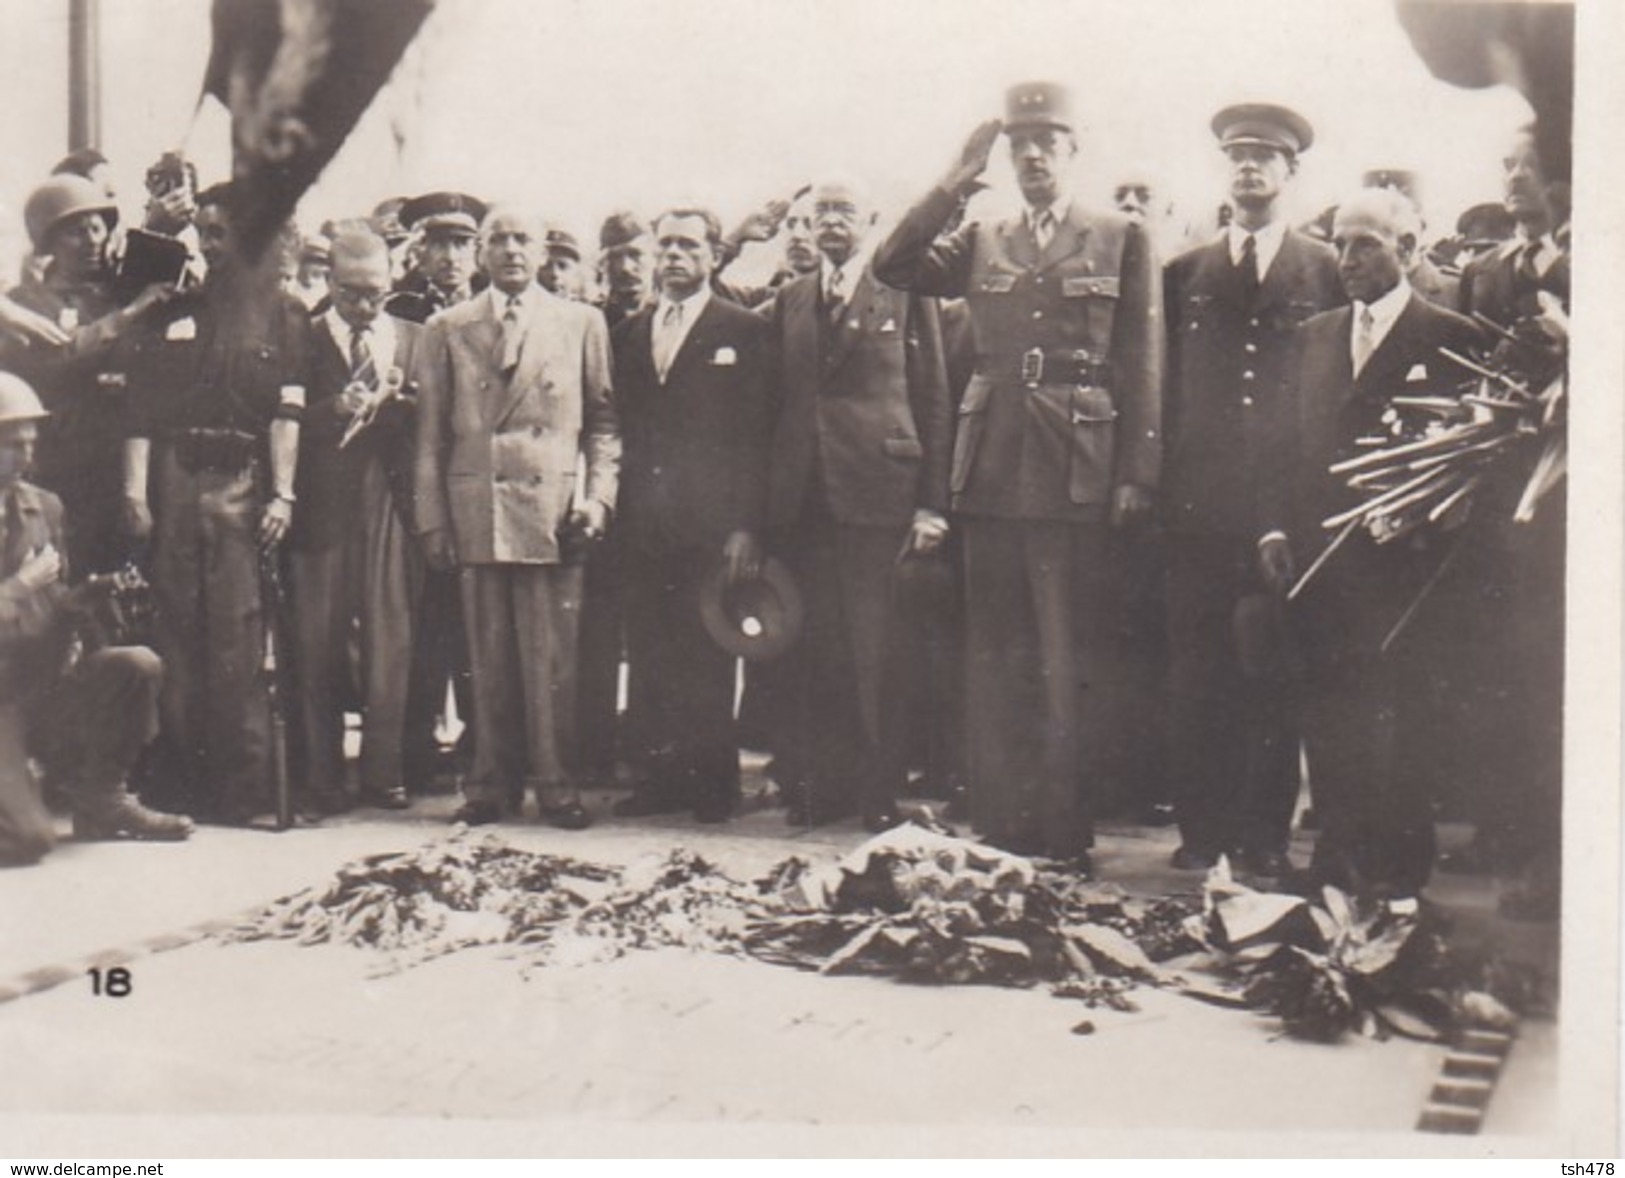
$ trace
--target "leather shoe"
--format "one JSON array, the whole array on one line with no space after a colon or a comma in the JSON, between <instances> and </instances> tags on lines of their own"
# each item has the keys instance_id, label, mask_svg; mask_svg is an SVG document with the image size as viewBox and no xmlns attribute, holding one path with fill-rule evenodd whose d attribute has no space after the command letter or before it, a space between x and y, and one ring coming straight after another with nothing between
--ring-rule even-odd
<instances>
[{"instance_id":1,"label":"leather shoe","mask_svg":"<svg viewBox=\"0 0 1625 1178\"><path fill-rule=\"evenodd\" d=\"M577 831L587 829L592 823L591 813L578 801L555 806L544 806L541 810L541 817L544 822L556 828L569 831Z\"/></svg>"},{"instance_id":2,"label":"leather shoe","mask_svg":"<svg viewBox=\"0 0 1625 1178\"><path fill-rule=\"evenodd\" d=\"M503 817L503 812L499 803L488 801L466 801L453 815L451 821L455 823L462 823L472 826L494 824L500 822Z\"/></svg>"},{"instance_id":3,"label":"leather shoe","mask_svg":"<svg viewBox=\"0 0 1625 1178\"><path fill-rule=\"evenodd\" d=\"M679 813L687 809L687 805L667 792L651 790L639 790L617 801L611 809L616 817L641 817Z\"/></svg>"},{"instance_id":4,"label":"leather shoe","mask_svg":"<svg viewBox=\"0 0 1625 1178\"><path fill-rule=\"evenodd\" d=\"M381 789L363 791L360 796L361 804L373 807L391 810L403 810L410 807L411 801L403 786L397 785Z\"/></svg>"},{"instance_id":5,"label":"leather shoe","mask_svg":"<svg viewBox=\"0 0 1625 1178\"><path fill-rule=\"evenodd\" d=\"M1174 869L1184 871L1207 871L1217 864L1217 855L1182 844L1172 855L1170 864Z\"/></svg>"}]
</instances>

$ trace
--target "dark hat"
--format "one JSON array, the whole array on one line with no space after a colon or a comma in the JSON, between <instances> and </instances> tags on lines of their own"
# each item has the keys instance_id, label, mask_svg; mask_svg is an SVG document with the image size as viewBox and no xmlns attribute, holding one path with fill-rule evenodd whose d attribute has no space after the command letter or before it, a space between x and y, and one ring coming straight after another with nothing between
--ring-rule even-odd
<instances>
[{"instance_id":1,"label":"dark hat","mask_svg":"<svg viewBox=\"0 0 1625 1178\"><path fill-rule=\"evenodd\" d=\"M545 247L550 254L556 252L570 256L579 262L582 256L576 237L566 229L555 227L548 227L545 234Z\"/></svg>"},{"instance_id":2,"label":"dark hat","mask_svg":"<svg viewBox=\"0 0 1625 1178\"><path fill-rule=\"evenodd\" d=\"M1456 223L1456 233L1470 244L1476 243L1493 244L1509 239L1515 233L1515 221L1501 202L1485 202L1466 209L1459 217Z\"/></svg>"},{"instance_id":3,"label":"dark hat","mask_svg":"<svg viewBox=\"0 0 1625 1178\"><path fill-rule=\"evenodd\" d=\"M425 232L436 229L456 230L474 237L487 211L487 206L475 197L459 192L434 192L415 197L405 202L400 208L400 223L406 230L419 229Z\"/></svg>"},{"instance_id":4,"label":"dark hat","mask_svg":"<svg viewBox=\"0 0 1625 1178\"><path fill-rule=\"evenodd\" d=\"M1006 93L1005 131L1027 127L1051 127L1069 131L1073 129L1069 91L1060 84L1049 82L1029 82L1013 86Z\"/></svg>"},{"instance_id":5,"label":"dark hat","mask_svg":"<svg viewBox=\"0 0 1625 1178\"><path fill-rule=\"evenodd\" d=\"M726 564L720 563L700 586L700 619L711 638L728 654L754 661L771 660L786 652L798 639L803 619L803 600L786 567L777 559L767 558L758 577L729 585Z\"/></svg>"},{"instance_id":6,"label":"dark hat","mask_svg":"<svg viewBox=\"0 0 1625 1178\"><path fill-rule=\"evenodd\" d=\"M626 210L618 210L608 215L603 222L599 232L599 241L600 249L607 250L627 244L650 233L647 225L635 214Z\"/></svg>"},{"instance_id":7,"label":"dark hat","mask_svg":"<svg viewBox=\"0 0 1625 1178\"><path fill-rule=\"evenodd\" d=\"M1307 120L1292 110L1275 104L1247 103L1225 107L1213 117L1211 127L1223 148L1249 144L1270 147L1294 156L1309 149L1313 142L1313 129Z\"/></svg>"}]
</instances>

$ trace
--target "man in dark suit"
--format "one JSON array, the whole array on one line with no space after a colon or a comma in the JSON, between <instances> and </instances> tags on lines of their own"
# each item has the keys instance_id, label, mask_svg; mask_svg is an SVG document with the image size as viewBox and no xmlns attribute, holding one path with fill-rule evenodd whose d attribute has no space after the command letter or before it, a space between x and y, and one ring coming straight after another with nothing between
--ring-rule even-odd
<instances>
[{"instance_id":1,"label":"man in dark suit","mask_svg":"<svg viewBox=\"0 0 1625 1178\"><path fill-rule=\"evenodd\" d=\"M1312 144L1312 128L1300 115L1283 107L1249 103L1220 110L1211 124L1230 165L1234 219L1219 238L1174 258L1163 272L1169 343L1162 512L1167 537L1172 791L1183 841L1173 861L1181 869L1211 868L1219 853L1239 853L1244 867L1270 876L1286 873L1285 852L1298 781L1297 731L1290 714L1290 684L1244 669L1236 637L1237 606L1261 593L1255 558L1260 471L1271 458L1266 449L1269 421L1285 409L1280 400L1293 329L1305 319L1345 302L1332 250L1286 225L1280 207L1301 153Z\"/></svg>"},{"instance_id":2,"label":"man in dark suit","mask_svg":"<svg viewBox=\"0 0 1625 1178\"><path fill-rule=\"evenodd\" d=\"M1390 642L1388 637L1438 568L1449 541L1421 530L1382 544L1360 527L1309 581L1295 607L1308 668L1303 717L1309 763L1327 823L1316 847L1312 876L1411 908L1431 872L1434 846L1431 765L1418 709L1432 665L1410 631ZM1472 323L1415 295L1403 276L1418 237L1414 208L1398 193L1368 188L1342 203L1333 224L1343 286L1353 305L1319 314L1300 327L1271 454L1261 517L1268 529L1259 541L1260 566L1267 583L1284 595L1293 584L1297 569L1327 544L1323 523L1370 495L1352 490L1328 467L1358 452L1361 440L1391 434L1397 395L1452 395L1466 374L1441 355L1441 347L1465 355L1480 339Z\"/></svg>"},{"instance_id":3,"label":"man in dark suit","mask_svg":"<svg viewBox=\"0 0 1625 1178\"><path fill-rule=\"evenodd\" d=\"M810 193L814 231L822 261L818 270L789 281L777 294L772 311L781 406L771 453L769 488L770 546L783 554L802 590L808 618L797 650L775 675L789 688L776 767L790 779L790 819L798 823L829 821L860 809L870 829L882 829L895 819L893 804L906 772L901 710L904 689L895 611L899 562L935 551L947 534L950 404L936 301L884 287L870 271L867 239L875 217L859 185L832 179L815 185Z\"/></svg>"},{"instance_id":4,"label":"man in dark suit","mask_svg":"<svg viewBox=\"0 0 1625 1178\"><path fill-rule=\"evenodd\" d=\"M759 571L772 409L768 322L713 294L710 284L722 230L714 214L702 209L674 209L657 218L655 228L660 296L655 305L626 319L614 330L614 354L625 447L620 521L624 559L634 752L646 781L615 808L623 817L690 810L699 821L720 822L730 818L739 794L738 744L734 723L735 660L712 643L699 618L698 586L722 561L731 580L754 577Z\"/></svg>"},{"instance_id":5,"label":"man in dark suit","mask_svg":"<svg viewBox=\"0 0 1625 1178\"><path fill-rule=\"evenodd\" d=\"M343 702L352 626L359 620L364 727L360 763L360 798L366 804L397 810L409 805L403 782L407 698L413 640L413 615L422 581L421 560L407 522L411 501L411 390L407 382L422 329L380 312L389 291L389 256L386 241L367 229L339 233L331 244L332 267L327 284L332 308L315 321L311 373L296 479L296 508L289 537L293 646L306 804L320 814L348 810L343 745Z\"/></svg>"},{"instance_id":6,"label":"man in dark suit","mask_svg":"<svg viewBox=\"0 0 1625 1178\"><path fill-rule=\"evenodd\" d=\"M429 320L419 352L415 522L432 568L459 568L461 596L473 667L475 759L459 821L494 823L527 786L534 789L543 819L563 829L581 829L591 822L578 797L573 765L573 721L581 572L562 537L601 535L614 502L622 443L611 389L607 330L597 309L554 297L534 282L545 241L540 221L517 210L497 208L482 222L482 262L492 284L486 292ZM578 495L577 462L585 462L585 476Z\"/></svg>"},{"instance_id":7,"label":"man in dark suit","mask_svg":"<svg viewBox=\"0 0 1625 1178\"><path fill-rule=\"evenodd\" d=\"M1161 463L1162 332L1160 267L1144 228L1115 213L1087 212L1069 196L1068 173L1078 152L1062 87L1034 82L1010 90L1005 124L993 119L975 130L946 179L909 212L875 254L874 272L882 281L917 294L968 298L978 352L977 369L961 403L950 478L966 558L969 781L973 818L984 836L1009 849L1079 857L1092 842L1092 805L1109 736L1110 528L1134 526L1148 514ZM971 223L939 239L963 199L975 192L1000 129L1009 131L1012 160L1026 206L1022 214L990 224Z\"/></svg>"}]
</instances>

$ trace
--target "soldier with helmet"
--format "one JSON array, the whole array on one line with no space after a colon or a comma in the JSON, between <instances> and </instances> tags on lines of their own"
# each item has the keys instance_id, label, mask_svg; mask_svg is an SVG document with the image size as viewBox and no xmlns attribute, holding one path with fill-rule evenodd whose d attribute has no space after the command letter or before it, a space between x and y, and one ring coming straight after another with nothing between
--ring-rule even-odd
<instances>
[{"instance_id":1,"label":"soldier with helmet","mask_svg":"<svg viewBox=\"0 0 1625 1178\"><path fill-rule=\"evenodd\" d=\"M42 276L11 291L14 302L56 323L68 339L62 344L10 342L3 353L3 363L38 389L53 415L42 427L36 467L38 482L62 498L72 522L69 537L71 563L80 573L109 572L127 562L131 549L119 526L121 514L120 464L124 433L125 394L114 350L149 309L166 302L175 292L172 284L151 284L126 306L121 306L112 291L107 246L119 212L102 185L68 172L53 176L34 190L25 205L25 222L36 255L50 259Z\"/></svg>"},{"instance_id":2,"label":"soldier with helmet","mask_svg":"<svg viewBox=\"0 0 1625 1178\"><path fill-rule=\"evenodd\" d=\"M24 479L34 459L41 426L50 416L31 387L18 376L0 371L0 864L36 862L54 844L54 830L35 787L28 759L35 758L72 806L75 837L180 840L191 835L191 821L144 807L126 786L131 767L157 730L156 704L163 665L147 647L98 645L93 612L99 598L114 589L108 580L90 580L70 588L70 568L64 550L65 513L61 499Z\"/></svg>"},{"instance_id":3,"label":"soldier with helmet","mask_svg":"<svg viewBox=\"0 0 1625 1178\"><path fill-rule=\"evenodd\" d=\"M968 780L973 818L985 837L1009 850L1081 858L1092 842L1092 810L1111 713L1109 668L1112 529L1132 527L1147 516L1161 464L1161 272L1145 229L1119 214L1088 211L1072 198L1069 175L1078 149L1066 90L1052 83L1028 83L1009 91L1006 118L978 126L944 180L907 214L874 256L874 273L884 283L924 295L967 298L977 346L976 370L960 404L950 483L966 571ZM993 222L971 222L947 236L938 236L974 192L1000 131L1005 131L1025 207L1020 214Z\"/></svg>"}]
</instances>

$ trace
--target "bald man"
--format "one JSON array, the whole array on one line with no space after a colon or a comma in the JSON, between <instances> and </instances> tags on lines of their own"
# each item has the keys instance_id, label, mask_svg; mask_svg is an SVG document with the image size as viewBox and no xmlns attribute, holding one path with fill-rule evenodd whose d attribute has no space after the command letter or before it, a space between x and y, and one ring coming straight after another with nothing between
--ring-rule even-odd
<instances>
[{"instance_id":1,"label":"bald man","mask_svg":"<svg viewBox=\"0 0 1625 1178\"><path fill-rule=\"evenodd\" d=\"M1434 846L1430 801L1435 791L1426 733L1416 724L1430 669L1413 632L1383 647L1389 635L1437 569L1451 541L1432 529L1381 545L1363 528L1357 528L1293 602L1307 662L1302 724L1319 807L1328 812L1310 872L1317 882L1336 884L1411 911L1432 870ZM1269 454L1262 509L1267 531L1258 544L1261 571L1267 584L1283 595L1333 536L1321 522L1355 506L1371 493L1352 490L1328 467L1360 451L1359 440L1389 434L1396 396L1453 396L1465 373L1440 355L1443 347L1465 356L1480 340L1470 320L1422 300L1404 277L1418 240L1414 207L1400 193L1367 188L1340 204L1332 228L1340 278L1351 305L1318 314L1299 328Z\"/></svg>"}]
</instances>

